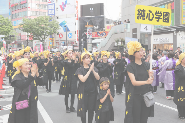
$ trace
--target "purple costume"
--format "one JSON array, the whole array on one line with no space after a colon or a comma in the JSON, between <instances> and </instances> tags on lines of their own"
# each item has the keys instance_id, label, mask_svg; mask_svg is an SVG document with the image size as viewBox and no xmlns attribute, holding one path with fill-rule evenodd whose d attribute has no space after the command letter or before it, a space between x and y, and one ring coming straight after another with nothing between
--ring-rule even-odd
<instances>
[{"instance_id":1,"label":"purple costume","mask_svg":"<svg viewBox=\"0 0 185 123\"><path fill-rule=\"evenodd\" d=\"M174 70L176 65L176 61L174 59L170 58L169 60L165 61L165 62L162 66L162 70L160 71L158 75L162 76L164 79L165 90L175 90L175 77Z\"/></svg>"},{"instance_id":2,"label":"purple costume","mask_svg":"<svg viewBox=\"0 0 185 123\"><path fill-rule=\"evenodd\" d=\"M152 60L152 67L154 75L154 80L152 84L152 86L159 86L159 75L157 75L159 72L159 62L155 60Z\"/></svg>"},{"instance_id":3,"label":"purple costume","mask_svg":"<svg viewBox=\"0 0 185 123\"><path fill-rule=\"evenodd\" d=\"M163 62L163 65L165 61L170 59L165 55L163 57L158 60L159 67L159 71L162 71L163 68L161 62ZM159 75L159 82L165 83L164 82L164 76L163 75Z\"/></svg>"}]
</instances>

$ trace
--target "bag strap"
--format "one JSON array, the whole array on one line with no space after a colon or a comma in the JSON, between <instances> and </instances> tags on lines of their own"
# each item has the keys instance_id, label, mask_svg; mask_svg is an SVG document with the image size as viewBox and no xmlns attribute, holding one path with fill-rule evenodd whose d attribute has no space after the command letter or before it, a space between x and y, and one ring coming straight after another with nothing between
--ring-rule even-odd
<instances>
[{"instance_id":1,"label":"bag strap","mask_svg":"<svg viewBox=\"0 0 185 123\"><path fill-rule=\"evenodd\" d=\"M31 85L29 85L29 87L28 98L29 100L30 95L30 91Z\"/></svg>"}]
</instances>

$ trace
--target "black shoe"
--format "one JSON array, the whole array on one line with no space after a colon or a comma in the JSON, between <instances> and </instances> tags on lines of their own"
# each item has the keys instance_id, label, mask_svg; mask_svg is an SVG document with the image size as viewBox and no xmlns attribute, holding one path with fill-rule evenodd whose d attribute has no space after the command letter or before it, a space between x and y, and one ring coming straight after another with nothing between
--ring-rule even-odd
<instances>
[{"instance_id":1,"label":"black shoe","mask_svg":"<svg viewBox=\"0 0 185 123\"><path fill-rule=\"evenodd\" d=\"M185 117L179 117L179 119L184 120L185 118Z\"/></svg>"},{"instance_id":2,"label":"black shoe","mask_svg":"<svg viewBox=\"0 0 185 123\"><path fill-rule=\"evenodd\" d=\"M48 91L51 92L51 90Z\"/></svg>"},{"instance_id":3,"label":"black shoe","mask_svg":"<svg viewBox=\"0 0 185 123\"><path fill-rule=\"evenodd\" d=\"M162 88L164 88L164 86L159 87Z\"/></svg>"},{"instance_id":4,"label":"black shoe","mask_svg":"<svg viewBox=\"0 0 185 123\"><path fill-rule=\"evenodd\" d=\"M66 108L66 113L70 113L70 109L68 108Z\"/></svg>"},{"instance_id":5,"label":"black shoe","mask_svg":"<svg viewBox=\"0 0 185 123\"><path fill-rule=\"evenodd\" d=\"M74 107L70 107L70 112L77 112Z\"/></svg>"},{"instance_id":6,"label":"black shoe","mask_svg":"<svg viewBox=\"0 0 185 123\"><path fill-rule=\"evenodd\" d=\"M49 90L46 90L47 93L49 93Z\"/></svg>"}]
</instances>

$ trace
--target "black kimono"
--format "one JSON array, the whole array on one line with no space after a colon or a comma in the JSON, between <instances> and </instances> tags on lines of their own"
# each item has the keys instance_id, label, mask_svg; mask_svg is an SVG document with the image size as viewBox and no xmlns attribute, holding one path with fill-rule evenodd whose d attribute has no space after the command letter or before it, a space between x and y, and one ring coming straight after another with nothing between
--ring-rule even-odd
<instances>
[{"instance_id":1,"label":"black kimono","mask_svg":"<svg viewBox=\"0 0 185 123\"><path fill-rule=\"evenodd\" d=\"M153 91L150 89L152 89L151 85L133 86L129 77L127 73L127 71L133 74L134 74L136 81L146 81L149 77L147 70L148 71L150 67L149 63L143 62L142 61L142 65L138 65L134 62L132 62L128 64L126 70L126 80L125 87L126 93L125 104L126 102L125 118L124 123L133 123L137 122L146 123L148 118L149 117L153 117L154 115L154 106L152 106L148 108L145 103L143 97L144 94L150 91ZM141 118L141 112L142 113L146 115L143 115L142 116L144 116L144 120L143 118ZM137 119L139 117L141 119ZM137 118L136 119L136 114L137 116ZM140 67L140 69L137 68ZM139 113L136 112L140 111L139 112ZM141 108L138 108L139 107Z\"/></svg>"},{"instance_id":2,"label":"black kimono","mask_svg":"<svg viewBox=\"0 0 185 123\"><path fill-rule=\"evenodd\" d=\"M115 59L113 63L114 63L115 67L114 68L114 82L116 86L116 93L122 94L120 93L122 93L122 89L124 81L124 80L121 79L121 75L122 76L124 71L125 65L124 59Z\"/></svg>"},{"instance_id":3,"label":"black kimono","mask_svg":"<svg viewBox=\"0 0 185 123\"><path fill-rule=\"evenodd\" d=\"M181 64L179 65L175 68L174 74L175 72L175 87L174 98L174 102L177 106L178 111L179 113L179 117L185 117L185 90L184 92L185 86L185 66L184 68Z\"/></svg>"},{"instance_id":4,"label":"black kimono","mask_svg":"<svg viewBox=\"0 0 185 123\"><path fill-rule=\"evenodd\" d=\"M107 94L107 90L100 90L100 91L97 97L97 105L96 112L96 116L95 120L96 118L96 123L108 123L110 121L114 121L114 113L112 103L110 99L110 98L109 94L103 103L100 102L100 99L105 98L103 97ZM111 94L112 96L112 93Z\"/></svg>"},{"instance_id":5,"label":"black kimono","mask_svg":"<svg viewBox=\"0 0 185 123\"><path fill-rule=\"evenodd\" d=\"M14 75L13 62L12 60L12 63L8 63L11 61L8 57L7 62L7 67L8 65L6 73L9 78L9 83L11 83L12 77Z\"/></svg>"},{"instance_id":6,"label":"black kimono","mask_svg":"<svg viewBox=\"0 0 185 123\"><path fill-rule=\"evenodd\" d=\"M55 56L54 59L54 65L55 75L56 81L60 81L61 77L61 71L62 67L61 62L61 57Z\"/></svg>"},{"instance_id":7,"label":"black kimono","mask_svg":"<svg viewBox=\"0 0 185 123\"><path fill-rule=\"evenodd\" d=\"M8 123L38 123L38 117L37 106L38 96L37 83L38 79L33 77L30 75L29 74L28 78L24 77L25 76L21 73L16 75L15 75L12 81L12 84L11 84L14 88L14 94L12 102L12 107L10 111L9 120L8 118ZM16 107L15 103L20 101L27 100L28 98L28 97L29 85L31 89L30 88L29 106L29 107L25 109L17 110Z\"/></svg>"},{"instance_id":8,"label":"black kimono","mask_svg":"<svg viewBox=\"0 0 185 123\"><path fill-rule=\"evenodd\" d=\"M102 63L104 62L100 63L97 65L98 71L99 69L99 74L100 78L105 77L107 77L108 78L110 82L110 86L109 87L111 91L113 98L115 95L114 83L112 74L113 70L113 66L112 63L110 67L109 63Z\"/></svg>"},{"instance_id":9,"label":"black kimono","mask_svg":"<svg viewBox=\"0 0 185 123\"><path fill-rule=\"evenodd\" d=\"M77 95L78 93L78 98L77 115L79 117L81 117L82 122L86 122L86 112L88 111L89 118L88 121L91 122L92 122L94 114L95 108L96 108L97 92L97 81L95 77L94 76L93 72L91 72L89 76L85 82L81 82L81 80L78 85L78 90ZM82 67L78 68L75 74L76 76L81 75L85 76L89 70L90 66L89 68L84 68L84 66L80 66ZM95 72L98 72L98 70L95 66L94 68Z\"/></svg>"}]
</instances>

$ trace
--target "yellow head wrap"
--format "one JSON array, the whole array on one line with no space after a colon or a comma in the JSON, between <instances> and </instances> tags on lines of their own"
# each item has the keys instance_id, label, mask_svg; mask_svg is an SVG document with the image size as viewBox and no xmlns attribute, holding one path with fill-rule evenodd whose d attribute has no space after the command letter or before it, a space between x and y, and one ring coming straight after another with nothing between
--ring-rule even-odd
<instances>
[{"instance_id":1,"label":"yellow head wrap","mask_svg":"<svg viewBox=\"0 0 185 123\"><path fill-rule=\"evenodd\" d=\"M81 62L83 58L87 53L89 55L91 60L93 60L92 56L93 55L89 52L84 48L85 53L84 51L81 55Z\"/></svg>"},{"instance_id":2,"label":"yellow head wrap","mask_svg":"<svg viewBox=\"0 0 185 123\"><path fill-rule=\"evenodd\" d=\"M29 62L30 61L26 58L21 58L23 59L19 59L19 60L14 62L13 64L13 68L14 66L17 70L12 77L12 79L13 79L15 75L20 73L20 71L19 67L23 65L25 62Z\"/></svg>"},{"instance_id":3,"label":"yellow head wrap","mask_svg":"<svg viewBox=\"0 0 185 123\"><path fill-rule=\"evenodd\" d=\"M39 52L35 52L34 55L38 53Z\"/></svg>"},{"instance_id":4,"label":"yellow head wrap","mask_svg":"<svg viewBox=\"0 0 185 123\"><path fill-rule=\"evenodd\" d=\"M115 52L116 59L118 59L120 52Z\"/></svg>"},{"instance_id":5,"label":"yellow head wrap","mask_svg":"<svg viewBox=\"0 0 185 123\"><path fill-rule=\"evenodd\" d=\"M64 57L68 52L70 50L67 50L63 53L62 54Z\"/></svg>"},{"instance_id":6,"label":"yellow head wrap","mask_svg":"<svg viewBox=\"0 0 185 123\"><path fill-rule=\"evenodd\" d=\"M20 54L23 55L24 53L24 49L22 49L21 51L20 49Z\"/></svg>"},{"instance_id":7,"label":"yellow head wrap","mask_svg":"<svg viewBox=\"0 0 185 123\"><path fill-rule=\"evenodd\" d=\"M98 52L94 52L95 53L93 53L95 57L96 55L100 53Z\"/></svg>"},{"instance_id":8,"label":"yellow head wrap","mask_svg":"<svg viewBox=\"0 0 185 123\"><path fill-rule=\"evenodd\" d=\"M12 57L14 60L16 56L15 55L14 53L12 56Z\"/></svg>"},{"instance_id":9,"label":"yellow head wrap","mask_svg":"<svg viewBox=\"0 0 185 123\"><path fill-rule=\"evenodd\" d=\"M128 52L129 55L134 55L135 52L140 50L142 47L140 43L136 41L134 42L135 41L131 41L127 44Z\"/></svg>"},{"instance_id":10,"label":"yellow head wrap","mask_svg":"<svg viewBox=\"0 0 185 123\"><path fill-rule=\"evenodd\" d=\"M27 46L24 50L24 52L30 52L31 48L32 47Z\"/></svg>"},{"instance_id":11,"label":"yellow head wrap","mask_svg":"<svg viewBox=\"0 0 185 123\"><path fill-rule=\"evenodd\" d=\"M106 55L107 57L108 59L110 55L110 52L105 51L101 51L101 58Z\"/></svg>"},{"instance_id":12,"label":"yellow head wrap","mask_svg":"<svg viewBox=\"0 0 185 123\"><path fill-rule=\"evenodd\" d=\"M40 51L39 56L43 55L43 52L41 52Z\"/></svg>"},{"instance_id":13,"label":"yellow head wrap","mask_svg":"<svg viewBox=\"0 0 185 123\"><path fill-rule=\"evenodd\" d=\"M15 51L14 53L15 57L20 56L21 55L20 51Z\"/></svg>"},{"instance_id":14,"label":"yellow head wrap","mask_svg":"<svg viewBox=\"0 0 185 123\"><path fill-rule=\"evenodd\" d=\"M185 53L181 53L179 57L179 59L176 64L177 67L180 63L181 65L181 61L185 58Z\"/></svg>"},{"instance_id":15,"label":"yellow head wrap","mask_svg":"<svg viewBox=\"0 0 185 123\"><path fill-rule=\"evenodd\" d=\"M104 82L108 82L110 85L110 81L104 81L100 84L100 88L102 91L102 86L101 86Z\"/></svg>"},{"instance_id":16,"label":"yellow head wrap","mask_svg":"<svg viewBox=\"0 0 185 123\"><path fill-rule=\"evenodd\" d=\"M48 51L43 51L43 53L45 57L46 59L47 57L48 56L50 52Z\"/></svg>"},{"instance_id":17,"label":"yellow head wrap","mask_svg":"<svg viewBox=\"0 0 185 123\"><path fill-rule=\"evenodd\" d=\"M30 51L30 57L33 58L34 56Z\"/></svg>"},{"instance_id":18,"label":"yellow head wrap","mask_svg":"<svg viewBox=\"0 0 185 123\"><path fill-rule=\"evenodd\" d=\"M11 53L8 55L9 57L13 55L13 53Z\"/></svg>"}]
</instances>

